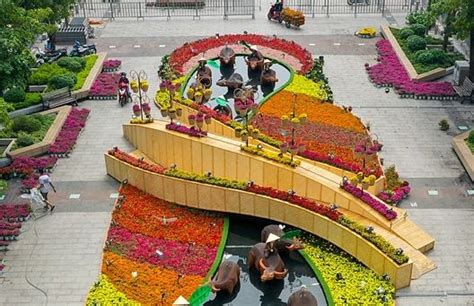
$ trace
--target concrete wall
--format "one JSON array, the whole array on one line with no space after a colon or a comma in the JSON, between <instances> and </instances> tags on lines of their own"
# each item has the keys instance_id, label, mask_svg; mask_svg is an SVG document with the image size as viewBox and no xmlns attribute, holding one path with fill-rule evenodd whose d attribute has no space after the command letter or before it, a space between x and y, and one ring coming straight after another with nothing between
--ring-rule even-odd
<instances>
[{"instance_id":1,"label":"concrete wall","mask_svg":"<svg viewBox=\"0 0 474 306\"><path fill-rule=\"evenodd\" d=\"M334 244L355 257L365 265L380 275L387 273L397 289L409 286L412 272L413 265L411 261L402 265L397 264L372 244L354 232L327 218L300 207L272 198L234 189L230 189L183 180L143 170L121 161L105 153L106 170L109 175L120 181L127 179L131 185L155 196L177 204L200 209L254 216L288 224L297 227L314 234Z\"/></svg>"}]
</instances>

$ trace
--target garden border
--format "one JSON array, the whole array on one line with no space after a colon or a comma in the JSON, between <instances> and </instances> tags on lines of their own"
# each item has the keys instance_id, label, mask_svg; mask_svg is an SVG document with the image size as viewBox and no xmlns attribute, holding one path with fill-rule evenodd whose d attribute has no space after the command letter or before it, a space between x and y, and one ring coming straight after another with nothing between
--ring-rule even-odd
<instances>
[{"instance_id":1,"label":"garden border","mask_svg":"<svg viewBox=\"0 0 474 306\"><path fill-rule=\"evenodd\" d=\"M470 148L466 145L465 141L469 135L472 130L470 130L453 137L452 146L453 148L467 172L471 180L474 181L474 154L471 153Z\"/></svg>"},{"instance_id":2,"label":"garden border","mask_svg":"<svg viewBox=\"0 0 474 306\"><path fill-rule=\"evenodd\" d=\"M101 52L97 53L98 57L94 65L90 71L81 89L76 90L71 92L71 95L77 100L85 99L89 97L90 89L98 75L102 72L102 67L105 60L107 56L107 52Z\"/></svg>"},{"instance_id":3,"label":"garden border","mask_svg":"<svg viewBox=\"0 0 474 306\"><path fill-rule=\"evenodd\" d=\"M399 59L407 72L409 76L412 80L421 81L431 81L440 78L449 74L453 72L453 67L445 68L436 68L432 70L425 73L419 74L416 71L414 67L402 49L397 40L391 31L389 26L381 26L381 32L382 36L388 40L392 46Z\"/></svg>"},{"instance_id":4,"label":"garden border","mask_svg":"<svg viewBox=\"0 0 474 306\"><path fill-rule=\"evenodd\" d=\"M194 291L189 299L191 301L190 304L193 305L192 298L193 295L208 282L217 271L219 267L222 260L223 254L224 253L229 233L230 219L227 213L225 216L224 214L224 221L221 240L218 249L215 259L208 272L205 277L205 280L204 284L199 287Z\"/></svg>"},{"instance_id":5,"label":"garden border","mask_svg":"<svg viewBox=\"0 0 474 306\"><path fill-rule=\"evenodd\" d=\"M52 109L41 112L38 114L46 114L57 113L56 117L52 125L51 125L42 141L28 146L11 151L7 155L11 159L22 156L23 157L31 157L43 154L48 152L50 146L55 140L61 130L63 125L69 114L72 108L71 106L64 106Z\"/></svg>"}]
</instances>

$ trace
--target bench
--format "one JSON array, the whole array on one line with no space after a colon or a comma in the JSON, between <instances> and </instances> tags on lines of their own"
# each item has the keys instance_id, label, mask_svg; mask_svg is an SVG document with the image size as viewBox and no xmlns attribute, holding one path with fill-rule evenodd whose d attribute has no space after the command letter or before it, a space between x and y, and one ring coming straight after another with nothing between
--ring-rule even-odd
<instances>
[{"instance_id":1,"label":"bench","mask_svg":"<svg viewBox=\"0 0 474 306\"><path fill-rule=\"evenodd\" d=\"M469 99L472 102L474 99L474 85L472 81L467 77L466 77L463 82L460 86L453 86L453 87L456 92L460 97L460 101L462 105L465 99Z\"/></svg>"},{"instance_id":2,"label":"bench","mask_svg":"<svg viewBox=\"0 0 474 306\"><path fill-rule=\"evenodd\" d=\"M73 104L77 106L77 103L76 98L72 97L70 89L66 87L53 91L41 94L42 97L43 109L49 109L64 105Z\"/></svg>"}]
</instances>

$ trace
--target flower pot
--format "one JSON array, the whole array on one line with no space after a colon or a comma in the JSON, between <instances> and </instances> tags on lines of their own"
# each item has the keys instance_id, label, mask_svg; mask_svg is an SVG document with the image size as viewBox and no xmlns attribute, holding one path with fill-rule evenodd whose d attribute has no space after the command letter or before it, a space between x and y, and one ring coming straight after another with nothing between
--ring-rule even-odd
<instances>
[{"instance_id":1,"label":"flower pot","mask_svg":"<svg viewBox=\"0 0 474 306\"><path fill-rule=\"evenodd\" d=\"M169 111L168 115L170 119L176 119L177 117L176 110L171 110L173 111Z\"/></svg>"},{"instance_id":2,"label":"flower pot","mask_svg":"<svg viewBox=\"0 0 474 306\"><path fill-rule=\"evenodd\" d=\"M135 111L133 112L136 117L140 116L141 112L140 114L140 111Z\"/></svg>"},{"instance_id":3,"label":"flower pot","mask_svg":"<svg viewBox=\"0 0 474 306\"><path fill-rule=\"evenodd\" d=\"M248 134L241 134L241 137L242 141L247 141L248 139Z\"/></svg>"},{"instance_id":4,"label":"flower pot","mask_svg":"<svg viewBox=\"0 0 474 306\"><path fill-rule=\"evenodd\" d=\"M182 116L182 108L177 108L176 111L177 116L180 117Z\"/></svg>"},{"instance_id":5,"label":"flower pot","mask_svg":"<svg viewBox=\"0 0 474 306\"><path fill-rule=\"evenodd\" d=\"M168 110L166 109L161 109L160 111L162 116L165 117L169 116L168 115Z\"/></svg>"},{"instance_id":6,"label":"flower pot","mask_svg":"<svg viewBox=\"0 0 474 306\"><path fill-rule=\"evenodd\" d=\"M242 137L241 136L241 130L239 129L234 129L234 134L236 138Z\"/></svg>"},{"instance_id":7,"label":"flower pot","mask_svg":"<svg viewBox=\"0 0 474 306\"><path fill-rule=\"evenodd\" d=\"M210 115L207 115L203 118L205 119L205 123L207 124L211 124L212 118Z\"/></svg>"},{"instance_id":8,"label":"flower pot","mask_svg":"<svg viewBox=\"0 0 474 306\"><path fill-rule=\"evenodd\" d=\"M196 124L200 130L203 126L204 124L204 121L203 120L198 118L197 120L196 118Z\"/></svg>"}]
</instances>

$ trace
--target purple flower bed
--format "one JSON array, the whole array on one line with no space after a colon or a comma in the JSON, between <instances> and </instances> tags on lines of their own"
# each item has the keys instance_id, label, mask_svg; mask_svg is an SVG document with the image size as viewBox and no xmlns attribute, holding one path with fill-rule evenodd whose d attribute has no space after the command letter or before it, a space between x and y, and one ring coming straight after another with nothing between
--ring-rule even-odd
<instances>
[{"instance_id":1,"label":"purple flower bed","mask_svg":"<svg viewBox=\"0 0 474 306\"><path fill-rule=\"evenodd\" d=\"M84 109L73 108L69 114L63 125L61 130L56 138L55 142L50 146L49 150L49 154L59 154L57 155L67 154L71 151L76 142L80 132L84 127L90 110Z\"/></svg>"},{"instance_id":2,"label":"purple flower bed","mask_svg":"<svg viewBox=\"0 0 474 306\"><path fill-rule=\"evenodd\" d=\"M379 86L391 86L403 97L441 98L443 99L456 97L456 94L451 83L447 82L420 82L411 80L407 72L397 56L392 46L388 40L379 40L376 45L379 53L380 62L372 66L366 66L369 76L373 83Z\"/></svg>"},{"instance_id":3,"label":"purple flower bed","mask_svg":"<svg viewBox=\"0 0 474 306\"><path fill-rule=\"evenodd\" d=\"M28 175L38 169L43 169L47 170L52 168L55 164L58 158L54 157L45 156L43 157L18 157L13 160L12 164L6 167L0 168L0 173L4 178L9 179L11 175Z\"/></svg>"},{"instance_id":4,"label":"purple flower bed","mask_svg":"<svg viewBox=\"0 0 474 306\"><path fill-rule=\"evenodd\" d=\"M166 129L174 131L181 133L186 134L192 137L203 137L207 136L207 132L205 131L199 130L193 127L189 128L185 126L176 124L177 123L171 123L166 125Z\"/></svg>"},{"instance_id":5,"label":"purple flower bed","mask_svg":"<svg viewBox=\"0 0 474 306\"><path fill-rule=\"evenodd\" d=\"M110 72L117 71L121 65L121 60L113 59L109 59L105 61L104 62L102 68L103 71L106 72Z\"/></svg>"},{"instance_id":6,"label":"purple flower bed","mask_svg":"<svg viewBox=\"0 0 474 306\"><path fill-rule=\"evenodd\" d=\"M392 191L383 191L378 194L377 197L383 201L390 204L397 205L403 199L407 197L411 190L411 188L407 185L405 186L399 187L395 189Z\"/></svg>"},{"instance_id":7,"label":"purple flower bed","mask_svg":"<svg viewBox=\"0 0 474 306\"><path fill-rule=\"evenodd\" d=\"M395 219L397 217L397 213L390 208L389 208L382 202L376 198L374 198L371 194L364 191L360 188L354 186L348 182L346 182L341 185L341 188L350 193L356 197L360 199L386 218L386 219L391 220Z\"/></svg>"},{"instance_id":8,"label":"purple flower bed","mask_svg":"<svg viewBox=\"0 0 474 306\"><path fill-rule=\"evenodd\" d=\"M117 73L101 73L97 78L91 88L89 94L91 99L113 98L117 98L118 86L118 81L121 75Z\"/></svg>"}]
</instances>

